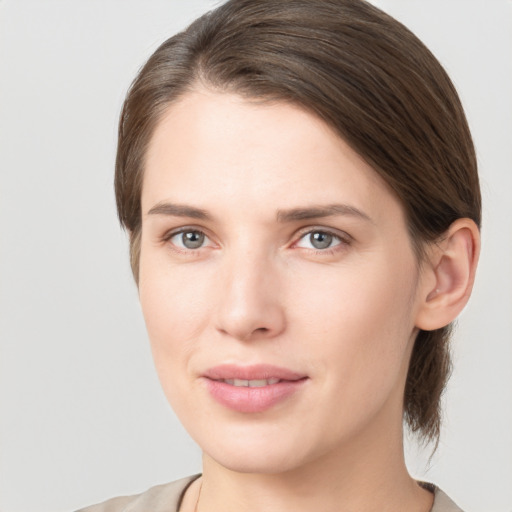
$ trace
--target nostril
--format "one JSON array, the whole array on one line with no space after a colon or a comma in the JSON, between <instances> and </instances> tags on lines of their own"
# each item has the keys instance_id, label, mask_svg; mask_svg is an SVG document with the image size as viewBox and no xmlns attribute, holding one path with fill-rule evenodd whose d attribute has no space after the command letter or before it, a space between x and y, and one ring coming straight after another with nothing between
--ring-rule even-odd
<instances>
[{"instance_id":1,"label":"nostril","mask_svg":"<svg viewBox=\"0 0 512 512\"><path fill-rule=\"evenodd\" d=\"M251 295L244 292L244 297L237 293L229 293L220 300L214 321L216 330L241 341L250 341L254 339L260 339L277 336L282 332L286 324L284 312L275 294L270 292L265 294L261 293Z\"/></svg>"},{"instance_id":2,"label":"nostril","mask_svg":"<svg viewBox=\"0 0 512 512\"><path fill-rule=\"evenodd\" d=\"M270 331L270 329L266 327L261 327L253 329L246 337L240 338L244 341L252 340L254 337L258 338L260 334L261 335L267 335Z\"/></svg>"}]
</instances>

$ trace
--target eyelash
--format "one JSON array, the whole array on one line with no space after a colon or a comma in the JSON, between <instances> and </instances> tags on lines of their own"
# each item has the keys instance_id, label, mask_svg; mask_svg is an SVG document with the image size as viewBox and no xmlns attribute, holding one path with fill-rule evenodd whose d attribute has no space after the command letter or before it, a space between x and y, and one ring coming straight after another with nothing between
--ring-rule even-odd
<instances>
[{"instance_id":1,"label":"eyelash","mask_svg":"<svg viewBox=\"0 0 512 512\"><path fill-rule=\"evenodd\" d=\"M299 236L291 246L293 248L300 248L298 244L306 237L316 233L327 235L338 241L335 245L321 249L302 247L302 249L321 255L328 255L333 254L351 245L353 240L351 236L346 233L335 232L326 228L314 227L310 227L300 232ZM197 233L204 236L206 239L211 240L203 230L198 228L185 226L179 229L168 232L162 238L162 242L170 242L174 237L184 233ZM204 246L193 249L180 247L172 242L173 250L186 255L197 255L200 249L204 249Z\"/></svg>"},{"instance_id":2,"label":"eyelash","mask_svg":"<svg viewBox=\"0 0 512 512\"><path fill-rule=\"evenodd\" d=\"M344 249L348 246L350 246L353 240L351 236L346 233L342 233L319 227L308 227L307 229L301 232L299 238L292 245L292 247L297 247L299 243L307 237L317 233L330 236L339 242L335 245L322 249L302 247L302 249L308 250L316 254L325 255L329 255L334 254Z\"/></svg>"},{"instance_id":3,"label":"eyelash","mask_svg":"<svg viewBox=\"0 0 512 512\"><path fill-rule=\"evenodd\" d=\"M168 243L170 242L173 247L173 250L183 254L192 255L196 255L200 249L205 248L202 246L196 249L184 248L180 247L170 241L174 238L174 237L184 233L197 233L203 235L206 239L210 240L207 234L201 229L189 226L185 226L177 230L174 230L167 233L162 237L162 241Z\"/></svg>"}]
</instances>

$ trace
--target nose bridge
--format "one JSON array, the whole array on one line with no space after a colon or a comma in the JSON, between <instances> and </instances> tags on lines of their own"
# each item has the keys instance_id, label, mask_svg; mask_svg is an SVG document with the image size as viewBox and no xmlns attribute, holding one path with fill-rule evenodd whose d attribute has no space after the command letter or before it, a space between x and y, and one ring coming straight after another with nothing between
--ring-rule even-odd
<instances>
[{"instance_id":1,"label":"nose bridge","mask_svg":"<svg viewBox=\"0 0 512 512\"><path fill-rule=\"evenodd\" d=\"M249 244L244 244L241 240L232 249L228 250L223 262L221 285L219 292L217 328L224 333L241 340L246 340L256 337L269 337L277 335L284 327L284 313L279 295L279 280L277 264L274 257L262 248Z\"/></svg>"}]
</instances>

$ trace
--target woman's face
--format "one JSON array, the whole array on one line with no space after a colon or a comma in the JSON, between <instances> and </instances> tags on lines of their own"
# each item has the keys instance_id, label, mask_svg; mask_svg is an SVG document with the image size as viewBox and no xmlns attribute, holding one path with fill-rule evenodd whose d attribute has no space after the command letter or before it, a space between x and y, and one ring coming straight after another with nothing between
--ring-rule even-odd
<instances>
[{"instance_id":1,"label":"woman's face","mask_svg":"<svg viewBox=\"0 0 512 512\"><path fill-rule=\"evenodd\" d=\"M403 391L411 348L416 332L415 321L422 295L421 276L408 235L402 207L377 174L318 118L291 104L251 102L236 95L198 89L171 106L156 129L148 151L142 195L143 222L140 267L140 296L156 366L165 393L183 424L208 457L228 468L241 471L274 473L289 470L359 446L367 446L401 432Z\"/></svg>"}]
</instances>

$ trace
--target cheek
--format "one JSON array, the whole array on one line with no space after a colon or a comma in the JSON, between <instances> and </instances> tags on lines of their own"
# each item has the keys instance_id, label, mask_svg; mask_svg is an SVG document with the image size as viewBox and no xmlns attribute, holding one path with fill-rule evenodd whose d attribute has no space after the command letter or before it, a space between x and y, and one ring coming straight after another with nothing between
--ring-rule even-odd
<instances>
[{"instance_id":1,"label":"cheek","mask_svg":"<svg viewBox=\"0 0 512 512\"><path fill-rule=\"evenodd\" d=\"M141 305L149 338L154 364L161 386L169 403L179 416L184 419L188 411L187 402L190 392L188 388L190 370L189 361L194 348L194 341L204 327L206 289L200 289L200 282L187 278L188 272L177 272L173 269L165 268L163 272L154 260L152 265L148 260L141 265L139 292Z\"/></svg>"},{"instance_id":2,"label":"cheek","mask_svg":"<svg viewBox=\"0 0 512 512\"><path fill-rule=\"evenodd\" d=\"M178 268L170 264L165 254L141 252L139 295L156 367L159 373L166 368L178 368L191 349L194 341L205 328L214 297L214 277L197 271L193 264Z\"/></svg>"},{"instance_id":3,"label":"cheek","mask_svg":"<svg viewBox=\"0 0 512 512\"><path fill-rule=\"evenodd\" d=\"M415 269L408 260L393 264L384 261L379 265L363 266L359 269L349 268L329 269L315 274L314 285L305 290L305 282L289 295L297 300L293 308L295 319L289 323L297 326L296 339L326 377L334 379L351 388L356 385L372 388L378 375L396 375L402 364L414 327L412 316L413 299L415 287ZM326 371L334 366L337 371Z\"/></svg>"},{"instance_id":4,"label":"cheek","mask_svg":"<svg viewBox=\"0 0 512 512\"><path fill-rule=\"evenodd\" d=\"M392 410L396 417L401 417L399 410L402 406L403 389L408 363L411 335L413 331L410 303L411 285L380 272L372 273L368 270L362 273L351 272L325 283L327 292L302 294L301 303L297 307L297 328L296 332L297 348L310 362L318 392L318 417L311 417L319 429L321 425L330 425L330 430L338 435L348 436L358 431L379 415L379 411ZM393 404L390 410L384 404Z\"/></svg>"}]
</instances>

